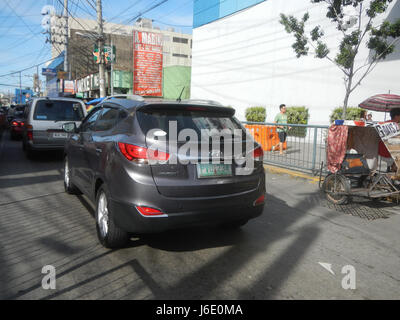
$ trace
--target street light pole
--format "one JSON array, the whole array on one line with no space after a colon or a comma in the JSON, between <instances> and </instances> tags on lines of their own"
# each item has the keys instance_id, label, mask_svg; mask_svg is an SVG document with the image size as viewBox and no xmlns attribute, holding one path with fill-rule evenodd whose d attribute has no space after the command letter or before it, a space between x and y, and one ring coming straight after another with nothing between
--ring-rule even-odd
<instances>
[{"instance_id":1,"label":"street light pole","mask_svg":"<svg viewBox=\"0 0 400 320\"><path fill-rule=\"evenodd\" d=\"M99 64L99 81L100 93L100 97L105 97L106 95L105 82L105 68L104 63L103 44L104 38L103 33L102 12L102 5L101 0L97 0L96 3L97 16L98 30L98 46L100 63Z\"/></svg>"}]
</instances>

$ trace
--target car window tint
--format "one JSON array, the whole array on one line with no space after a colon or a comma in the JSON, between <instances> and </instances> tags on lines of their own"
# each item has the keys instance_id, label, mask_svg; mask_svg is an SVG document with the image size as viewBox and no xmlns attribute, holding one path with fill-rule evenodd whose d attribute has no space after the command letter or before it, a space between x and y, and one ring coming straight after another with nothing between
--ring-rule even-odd
<instances>
[{"instance_id":1,"label":"car window tint","mask_svg":"<svg viewBox=\"0 0 400 320\"><path fill-rule=\"evenodd\" d=\"M81 130L82 132L89 131L93 131L95 128L96 121L102 110L101 108L95 108L97 109L93 109L86 119L84 121L81 126Z\"/></svg>"},{"instance_id":2,"label":"car window tint","mask_svg":"<svg viewBox=\"0 0 400 320\"><path fill-rule=\"evenodd\" d=\"M197 134L201 134L201 129L208 129L210 130L215 129L219 130L228 129L233 130L238 129L242 129L239 123L235 119L234 117L222 114L218 114L211 112L206 112L179 110L155 110L147 111L143 112L138 112L137 114L139 123L142 130L145 134L152 129L160 129L164 131L169 135L169 121L176 121L178 133L179 132L184 129L191 129L195 130Z\"/></svg>"},{"instance_id":3,"label":"car window tint","mask_svg":"<svg viewBox=\"0 0 400 320\"><path fill-rule=\"evenodd\" d=\"M96 131L106 131L111 129L116 123L117 119L119 115L119 111L118 109L110 108L106 108L108 107L104 108L96 124L95 132Z\"/></svg>"},{"instance_id":4,"label":"car window tint","mask_svg":"<svg viewBox=\"0 0 400 320\"><path fill-rule=\"evenodd\" d=\"M34 120L51 121L81 121L84 116L82 105L73 101L51 100L39 100L36 104L34 113L33 118Z\"/></svg>"}]
</instances>

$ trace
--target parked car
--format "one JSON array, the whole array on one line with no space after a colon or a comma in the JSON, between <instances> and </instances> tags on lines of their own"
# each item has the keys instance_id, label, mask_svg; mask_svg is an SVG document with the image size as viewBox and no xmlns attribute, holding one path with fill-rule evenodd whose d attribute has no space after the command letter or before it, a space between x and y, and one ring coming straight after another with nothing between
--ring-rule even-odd
<instances>
[{"instance_id":1,"label":"parked car","mask_svg":"<svg viewBox=\"0 0 400 320\"><path fill-rule=\"evenodd\" d=\"M123 246L131 233L137 234L152 233L183 227L205 225L221 225L237 227L244 225L249 219L257 217L263 212L265 197L265 177L263 165L263 151L234 116L234 109L211 103L147 101L123 99L106 100L91 110L79 128L73 123L64 123L64 131L72 133L65 146L65 164L64 186L67 193L75 194L84 193L96 206L96 222L98 238L105 247L110 248ZM167 141L175 142L180 146L185 142L176 139L168 133L168 121L176 121L179 130L189 128L197 131L203 127L219 129L224 128L237 129L241 134L239 143L243 145L246 141L252 146L250 154L254 162L254 169L247 175L237 175L236 170L240 165L235 163L218 165L210 164L181 163L171 164L166 160L177 153L167 147L162 150L157 147L156 158L162 163L150 164L147 152L152 144L146 136L153 129L161 136L165 133ZM221 157L221 150L213 150L207 156L209 160Z\"/></svg>"},{"instance_id":2,"label":"parked car","mask_svg":"<svg viewBox=\"0 0 400 320\"><path fill-rule=\"evenodd\" d=\"M81 100L70 98L49 98L44 97L40 98L36 98L29 102L25 112L26 119L23 132L23 148L28 158L31 158L35 152L45 150L63 150L68 134L64 131L62 127L64 123L73 121L78 126L86 115L86 109L84 104Z\"/></svg>"}]
</instances>

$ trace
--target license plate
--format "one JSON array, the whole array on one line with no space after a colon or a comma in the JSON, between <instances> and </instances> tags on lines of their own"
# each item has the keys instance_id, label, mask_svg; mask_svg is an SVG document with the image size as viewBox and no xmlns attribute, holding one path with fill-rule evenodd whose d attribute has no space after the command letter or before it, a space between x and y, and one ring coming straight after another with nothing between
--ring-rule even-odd
<instances>
[{"instance_id":1,"label":"license plate","mask_svg":"<svg viewBox=\"0 0 400 320\"><path fill-rule=\"evenodd\" d=\"M212 178L217 177L232 176L232 169L231 164L210 164L206 163L208 164L197 164L197 170L198 178Z\"/></svg>"},{"instance_id":2,"label":"license plate","mask_svg":"<svg viewBox=\"0 0 400 320\"><path fill-rule=\"evenodd\" d=\"M68 136L68 134L66 133L53 133L53 138L67 138Z\"/></svg>"}]
</instances>

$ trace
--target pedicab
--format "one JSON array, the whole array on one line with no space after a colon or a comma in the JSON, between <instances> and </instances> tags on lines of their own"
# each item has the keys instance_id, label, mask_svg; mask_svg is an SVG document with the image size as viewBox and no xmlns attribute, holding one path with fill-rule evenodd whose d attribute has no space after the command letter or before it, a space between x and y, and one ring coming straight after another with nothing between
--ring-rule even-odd
<instances>
[{"instance_id":1,"label":"pedicab","mask_svg":"<svg viewBox=\"0 0 400 320\"><path fill-rule=\"evenodd\" d=\"M328 174L322 179L323 162L321 165L319 186L326 195L327 200L335 204L346 204L354 196L377 200L396 195L399 201L400 189L400 127L398 123L389 121L381 122L374 122L337 120L329 129L327 143L327 164ZM387 112L394 108L400 108L400 96L394 95L376 95L364 101L359 106L364 109ZM385 146L390 155L390 158L382 158L379 153L380 144Z\"/></svg>"}]
</instances>

